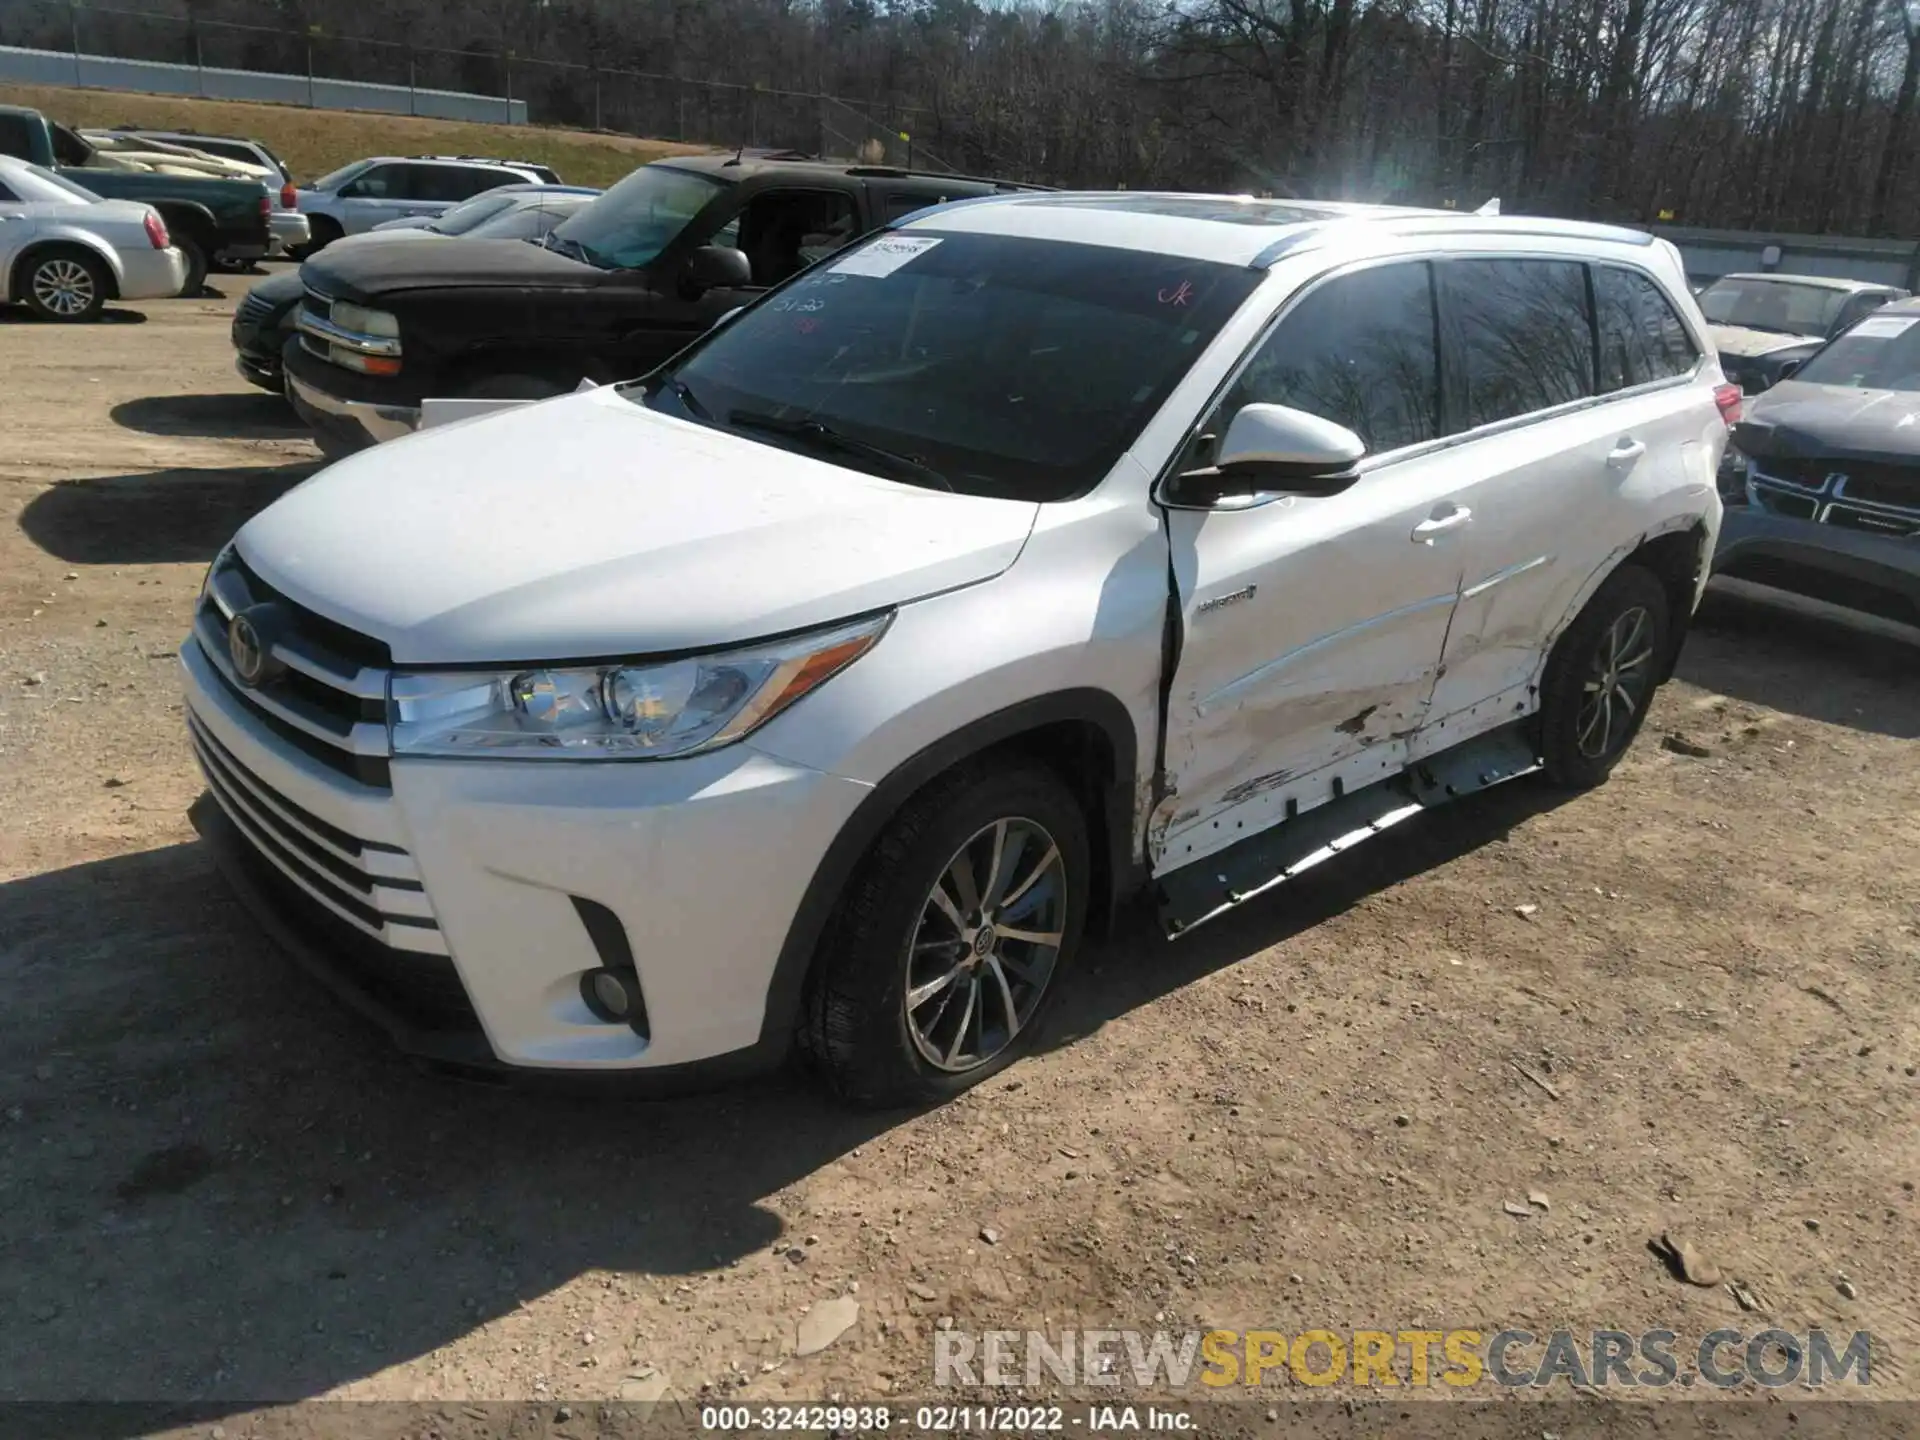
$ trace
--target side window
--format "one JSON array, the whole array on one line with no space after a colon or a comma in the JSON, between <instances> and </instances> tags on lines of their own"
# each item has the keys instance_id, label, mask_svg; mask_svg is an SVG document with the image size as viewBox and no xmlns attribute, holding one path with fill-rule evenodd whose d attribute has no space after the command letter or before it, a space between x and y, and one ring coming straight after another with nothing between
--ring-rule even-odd
<instances>
[{"instance_id":1,"label":"side window","mask_svg":"<svg viewBox=\"0 0 1920 1440\"><path fill-rule=\"evenodd\" d=\"M1832 330L1833 335L1840 334L1862 319L1887 303L1892 297L1885 293L1866 292L1851 298Z\"/></svg>"},{"instance_id":2,"label":"side window","mask_svg":"<svg viewBox=\"0 0 1920 1440\"><path fill-rule=\"evenodd\" d=\"M453 165L416 165L411 168L410 185L407 198L427 202L458 203L501 184L511 183L519 178L477 168Z\"/></svg>"},{"instance_id":3,"label":"side window","mask_svg":"<svg viewBox=\"0 0 1920 1440\"><path fill-rule=\"evenodd\" d=\"M1605 393L1689 373L1700 357L1671 302L1650 278L1637 272L1610 266L1592 266L1591 270L1598 332L1601 392Z\"/></svg>"},{"instance_id":4,"label":"side window","mask_svg":"<svg viewBox=\"0 0 1920 1440\"><path fill-rule=\"evenodd\" d=\"M1448 260L1438 266L1447 395L1447 431L1456 433L1591 397L1595 394L1592 332L1584 267L1581 263L1525 259Z\"/></svg>"},{"instance_id":5,"label":"side window","mask_svg":"<svg viewBox=\"0 0 1920 1440\"><path fill-rule=\"evenodd\" d=\"M34 159L33 144L34 128L24 116L0 114L0 153L24 159Z\"/></svg>"},{"instance_id":6,"label":"side window","mask_svg":"<svg viewBox=\"0 0 1920 1440\"><path fill-rule=\"evenodd\" d=\"M339 190L340 198L392 199L408 195L406 172L409 167L392 164L372 166Z\"/></svg>"},{"instance_id":7,"label":"side window","mask_svg":"<svg viewBox=\"0 0 1920 1440\"><path fill-rule=\"evenodd\" d=\"M19 196L1 181L0 184L0 203L19 203Z\"/></svg>"},{"instance_id":8,"label":"side window","mask_svg":"<svg viewBox=\"0 0 1920 1440\"><path fill-rule=\"evenodd\" d=\"M738 216L735 244L750 258L755 286L773 286L855 238L858 229L853 197L840 192L771 190L754 197ZM727 243L718 237L711 243Z\"/></svg>"},{"instance_id":9,"label":"side window","mask_svg":"<svg viewBox=\"0 0 1920 1440\"><path fill-rule=\"evenodd\" d=\"M1235 413L1249 403L1284 404L1329 419L1356 432L1376 454L1438 437L1438 365L1430 268L1424 261L1387 265L1334 279L1313 290L1288 313L1260 347L1207 428L1221 438Z\"/></svg>"}]
</instances>

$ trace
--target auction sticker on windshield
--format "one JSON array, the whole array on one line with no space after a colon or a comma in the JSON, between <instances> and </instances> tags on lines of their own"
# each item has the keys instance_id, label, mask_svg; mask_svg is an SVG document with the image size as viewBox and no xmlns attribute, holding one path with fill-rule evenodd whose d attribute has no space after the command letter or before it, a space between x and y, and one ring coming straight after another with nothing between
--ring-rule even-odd
<instances>
[{"instance_id":1,"label":"auction sticker on windshield","mask_svg":"<svg viewBox=\"0 0 1920 1440\"><path fill-rule=\"evenodd\" d=\"M1875 316L1859 322L1851 333L1854 337L1887 339L1898 337L1920 321L1920 317L1894 316Z\"/></svg>"},{"instance_id":2,"label":"auction sticker on windshield","mask_svg":"<svg viewBox=\"0 0 1920 1440\"><path fill-rule=\"evenodd\" d=\"M939 237L888 236L878 239L831 267L831 273L879 277L890 275L919 256L941 243Z\"/></svg>"}]
</instances>

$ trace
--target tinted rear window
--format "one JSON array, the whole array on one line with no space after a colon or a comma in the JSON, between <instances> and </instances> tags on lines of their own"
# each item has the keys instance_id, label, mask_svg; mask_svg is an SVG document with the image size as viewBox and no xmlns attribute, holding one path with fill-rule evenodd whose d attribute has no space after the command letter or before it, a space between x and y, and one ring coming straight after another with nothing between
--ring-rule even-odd
<instances>
[{"instance_id":1,"label":"tinted rear window","mask_svg":"<svg viewBox=\"0 0 1920 1440\"><path fill-rule=\"evenodd\" d=\"M1615 266L1591 266L1598 331L1601 391L1605 393L1692 372L1700 355L1674 307L1657 285L1645 275Z\"/></svg>"},{"instance_id":2,"label":"tinted rear window","mask_svg":"<svg viewBox=\"0 0 1920 1440\"><path fill-rule=\"evenodd\" d=\"M1920 391L1920 314L1908 312L1870 316L1827 346L1806 363L1792 378L1809 383L1861 389L1878 389L1908 392Z\"/></svg>"},{"instance_id":3,"label":"tinted rear window","mask_svg":"<svg viewBox=\"0 0 1920 1440\"><path fill-rule=\"evenodd\" d=\"M1584 266L1580 263L1527 259L1452 260L1438 267L1442 290L1449 432L1466 430L1588 398L1595 394L1593 343Z\"/></svg>"}]
</instances>

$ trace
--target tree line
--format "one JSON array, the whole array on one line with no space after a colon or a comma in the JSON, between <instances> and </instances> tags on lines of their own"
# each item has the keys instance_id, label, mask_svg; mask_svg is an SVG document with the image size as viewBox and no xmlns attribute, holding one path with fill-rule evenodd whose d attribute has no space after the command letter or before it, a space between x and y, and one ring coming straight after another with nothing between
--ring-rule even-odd
<instances>
[{"instance_id":1,"label":"tree line","mask_svg":"<svg viewBox=\"0 0 1920 1440\"><path fill-rule=\"evenodd\" d=\"M1593 219L1920 237L1920 165L1914 152L1916 88L1920 85L1920 0L467 0L383 0L108 0L174 18L123 24L122 48L167 29L176 57L185 28L250 24L241 64L296 70L303 50L324 73L374 80L425 65L435 81L527 98L534 119L705 141L749 140L812 149L882 136L896 160L901 129L929 164L1072 186L1207 189L1473 207L1497 195L1505 208ZM64 48L71 12L61 0L0 0L6 39L37 25ZM89 33L114 30L113 18L88 9Z\"/></svg>"}]
</instances>

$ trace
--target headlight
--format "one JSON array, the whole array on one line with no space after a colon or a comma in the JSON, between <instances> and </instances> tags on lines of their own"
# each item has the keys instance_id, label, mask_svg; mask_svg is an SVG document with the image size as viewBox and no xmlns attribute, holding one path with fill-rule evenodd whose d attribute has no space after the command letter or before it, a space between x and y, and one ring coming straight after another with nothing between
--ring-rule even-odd
<instances>
[{"instance_id":1,"label":"headlight","mask_svg":"<svg viewBox=\"0 0 1920 1440\"><path fill-rule=\"evenodd\" d=\"M336 300L331 304L330 319L340 328L376 337L395 339L401 337L398 318L390 313Z\"/></svg>"},{"instance_id":2,"label":"headlight","mask_svg":"<svg viewBox=\"0 0 1920 1440\"><path fill-rule=\"evenodd\" d=\"M856 660L876 643L891 621L891 614L757 646L653 664L452 672L397 673L392 677L391 736L395 755L573 760L666 758L719 747L744 737Z\"/></svg>"}]
</instances>

